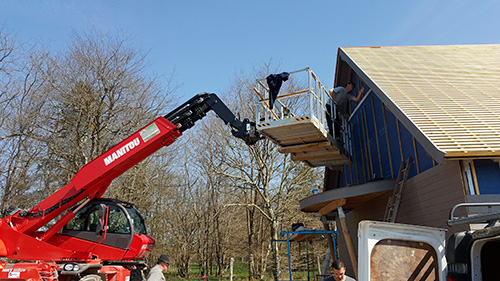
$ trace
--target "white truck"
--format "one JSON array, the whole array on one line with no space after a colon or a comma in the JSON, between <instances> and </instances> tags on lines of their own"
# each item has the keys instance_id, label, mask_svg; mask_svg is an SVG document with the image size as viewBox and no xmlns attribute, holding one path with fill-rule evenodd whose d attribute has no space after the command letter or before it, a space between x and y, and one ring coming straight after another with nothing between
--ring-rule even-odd
<instances>
[{"instance_id":1,"label":"white truck","mask_svg":"<svg viewBox=\"0 0 500 281\"><path fill-rule=\"evenodd\" d=\"M500 205L500 203L463 203L455 206L450 213L450 219L447 225L486 223L486 227L477 230L460 232L452 234L446 243L446 230L428 227L403 224L372 221L360 221L358 231L358 281L397 280L480 281L495 280L500 280L500 274L496 267L500 265L500 221L500 212L491 212L479 215L472 215L465 217L454 217L455 211L460 208L481 207L491 209Z\"/></svg>"}]
</instances>

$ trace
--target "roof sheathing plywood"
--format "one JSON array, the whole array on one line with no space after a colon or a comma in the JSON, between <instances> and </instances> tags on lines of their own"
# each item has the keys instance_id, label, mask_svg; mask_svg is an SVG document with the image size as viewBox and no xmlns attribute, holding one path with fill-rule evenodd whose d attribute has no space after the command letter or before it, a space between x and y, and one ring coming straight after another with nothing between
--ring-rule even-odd
<instances>
[{"instance_id":1,"label":"roof sheathing plywood","mask_svg":"<svg viewBox=\"0 0 500 281\"><path fill-rule=\"evenodd\" d=\"M424 147L433 158L440 162L440 158L465 157L494 157L500 155L500 45L465 45L461 46L412 46L345 48L339 49L339 57L348 63L351 67L369 86Z\"/></svg>"}]
</instances>

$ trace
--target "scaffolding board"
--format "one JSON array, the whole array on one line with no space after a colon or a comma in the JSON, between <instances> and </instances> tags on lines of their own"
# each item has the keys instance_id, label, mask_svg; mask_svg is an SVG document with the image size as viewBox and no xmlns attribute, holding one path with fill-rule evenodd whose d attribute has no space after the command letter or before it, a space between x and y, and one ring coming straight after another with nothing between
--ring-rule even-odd
<instances>
[{"instance_id":1,"label":"scaffolding board","mask_svg":"<svg viewBox=\"0 0 500 281\"><path fill-rule=\"evenodd\" d=\"M312 167L342 165L351 163L349 157L342 153L340 148L335 143L326 131L322 130L318 125L318 121L313 118L306 117L302 118L293 118L277 121L272 124L262 126L258 128L261 133L274 142L280 147L279 152L284 153L290 153L292 160L301 161Z\"/></svg>"},{"instance_id":2,"label":"scaffolding board","mask_svg":"<svg viewBox=\"0 0 500 281\"><path fill-rule=\"evenodd\" d=\"M343 123L342 136L333 136L329 134L326 122L326 102L329 97L324 87L310 69L301 70L290 73L290 83L284 82L273 106L270 105L269 96L269 89L266 85L266 79L259 79L254 90L260 97L257 108L257 128L260 133L271 140L280 147L280 153L290 153L293 160L301 161L312 167L345 165L351 163L350 142L350 132L346 119Z\"/></svg>"}]
</instances>

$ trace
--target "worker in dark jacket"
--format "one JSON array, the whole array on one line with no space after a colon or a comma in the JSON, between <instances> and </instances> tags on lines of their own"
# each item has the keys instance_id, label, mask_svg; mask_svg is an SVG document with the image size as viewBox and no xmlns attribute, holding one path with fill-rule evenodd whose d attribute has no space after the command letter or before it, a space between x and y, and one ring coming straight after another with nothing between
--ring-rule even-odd
<instances>
[{"instance_id":1,"label":"worker in dark jacket","mask_svg":"<svg viewBox=\"0 0 500 281\"><path fill-rule=\"evenodd\" d=\"M165 254L162 254L158 259L157 263L151 270L147 278L147 281L165 281L165 277L163 273L165 271L166 271L169 265L169 256Z\"/></svg>"}]
</instances>

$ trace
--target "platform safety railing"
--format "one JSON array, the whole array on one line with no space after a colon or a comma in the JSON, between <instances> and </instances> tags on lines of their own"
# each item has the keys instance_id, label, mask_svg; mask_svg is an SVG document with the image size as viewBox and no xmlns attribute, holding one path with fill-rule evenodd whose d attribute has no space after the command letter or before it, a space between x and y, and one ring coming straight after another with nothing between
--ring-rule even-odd
<instances>
[{"instance_id":1,"label":"platform safety railing","mask_svg":"<svg viewBox=\"0 0 500 281\"><path fill-rule=\"evenodd\" d=\"M326 105L330 99L328 91L319 80L312 70L308 67L297 71L289 72L289 79L283 82L272 108L269 99L270 95L270 91L265 78L258 79L253 89L259 97L256 110L256 120L258 129L263 125L290 118L300 118L307 117L317 122L319 128L325 136L329 136L333 140L337 140L337 146L341 145L349 155L352 155L351 134L351 127L345 117L341 114L337 114L337 108L334 104L332 111L332 126L336 121L340 128L340 135L332 128L330 136L327 120L331 114L327 114ZM339 117L335 121L335 116Z\"/></svg>"}]
</instances>

